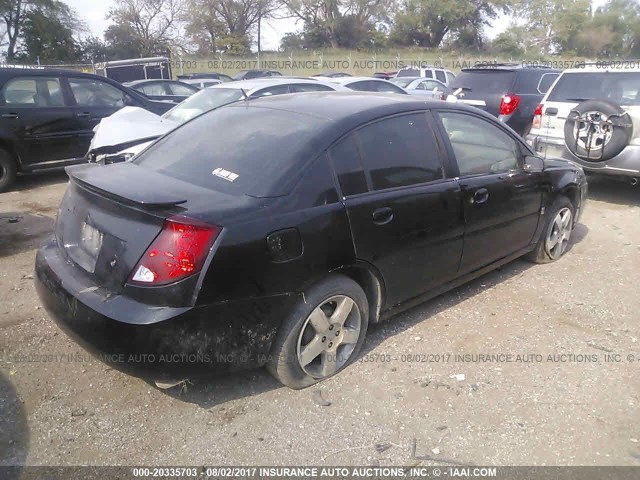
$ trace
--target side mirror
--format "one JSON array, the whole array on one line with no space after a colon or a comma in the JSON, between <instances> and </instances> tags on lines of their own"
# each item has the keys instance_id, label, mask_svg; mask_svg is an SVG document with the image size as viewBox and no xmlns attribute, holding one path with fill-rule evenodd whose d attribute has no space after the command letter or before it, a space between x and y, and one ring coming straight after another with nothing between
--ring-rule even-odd
<instances>
[{"instance_id":1,"label":"side mirror","mask_svg":"<svg viewBox=\"0 0 640 480\"><path fill-rule=\"evenodd\" d=\"M535 173L542 172L545 166L542 158L533 155L529 155L524 157L524 171L528 173Z\"/></svg>"}]
</instances>

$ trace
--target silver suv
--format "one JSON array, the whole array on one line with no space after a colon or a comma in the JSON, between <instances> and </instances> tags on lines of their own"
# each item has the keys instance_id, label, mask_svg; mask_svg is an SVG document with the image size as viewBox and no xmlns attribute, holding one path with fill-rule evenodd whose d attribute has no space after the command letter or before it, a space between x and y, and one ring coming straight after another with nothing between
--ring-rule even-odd
<instances>
[{"instance_id":1,"label":"silver suv","mask_svg":"<svg viewBox=\"0 0 640 480\"><path fill-rule=\"evenodd\" d=\"M581 165L587 173L622 176L626 177L635 186L640 178L640 66L635 62L619 62L614 65L608 64L588 64L583 68L565 70L554 83L536 109L532 128L526 142L543 155L565 158Z\"/></svg>"},{"instance_id":2,"label":"silver suv","mask_svg":"<svg viewBox=\"0 0 640 480\"><path fill-rule=\"evenodd\" d=\"M449 70L432 66L424 65L421 67L405 67L399 70L394 78L407 77L418 77L435 79L443 83L448 87L455 78L455 74Z\"/></svg>"}]
</instances>

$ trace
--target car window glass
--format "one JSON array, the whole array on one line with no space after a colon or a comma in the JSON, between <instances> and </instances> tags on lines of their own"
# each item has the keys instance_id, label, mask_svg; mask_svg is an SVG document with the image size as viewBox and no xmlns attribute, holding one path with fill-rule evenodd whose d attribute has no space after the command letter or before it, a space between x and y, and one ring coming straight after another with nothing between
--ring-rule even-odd
<instances>
[{"instance_id":1,"label":"car window glass","mask_svg":"<svg viewBox=\"0 0 640 480\"><path fill-rule=\"evenodd\" d=\"M119 108L125 106L124 97L125 93L109 84L98 80L82 78L69 78L69 84L78 106L118 107Z\"/></svg>"},{"instance_id":2,"label":"car window glass","mask_svg":"<svg viewBox=\"0 0 640 480\"><path fill-rule=\"evenodd\" d=\"M364 171L360 160L360 156L356 140L353 135L349 135L330 148L330 154L342 192L343 196L348 196L363 193L367 191L367 186Z\"/></svg>"},{"instance_id":3,"label":"car window glass","mask_svg":"<svg viewBox=\"0 0 640 480\"><path fill-rule=\"evenodd\" d=\"M426 81L422 81L424 82L420 82L416 88L416 89L421 90L426 90Z\"/></svg>"},{"instance_id":4,"label":"car window glass","mask_svg":"<svg viewBox=\"0 0 640 480\"><path fill-rule=\"evenodd\" d=\"M405 93L401 88L390 82L386 81L376 81L378 82L373 82L375 87L375 91L381 92L394 93Z\"/></svg>"},{"instance_id":5,"label":"car window glass","mask_svg":"<svg viewBox=\"0 0 640 480\"><path fill-rule=\"evenodd\" d=\"M331 87L325 85L317 84L297 84L292 86L296 92L303 92L324 91L334 91Z\"/></svg>"},{"instance_id":6,"label":"car window glass","mask_svg":"<svg viewBox=\"0 0 640 480\"><path fill-rule=\"evenodd\" d=\"M459 168L460 176L506 172L519 168L520 149L518 143L506 133L488 121L471 115L449 112L442 112L439 114L452 146Z\"/></svg>"},{"instance_id":7,"label":"car window glass","mask_svg":"<svg viewBox=\"0 0 640 480\"><path fill-rule=\"evenodd\" d=\"M171 83L173 84L168 84L169 89L172 93L173 95L184 96L189 96L196 92L196 90L195 89L188 86L175 83Z\"/></svg>"},{"instance_id":8,"label":"car window glass","mask_svg":"<svg viewBox=\"0 0 640 480\"><path fill-rule=\"evenodd\" d=\"M372 91L372 89L371 82L367 81L357 81L359 82L354 82L347 85L346 86L351 89L353 90L360 91Z\"/></svg>"},{"instance_id":9,"label":"car window glass","mask_svg":"<svg viewBox=\"0 0 640 480\"><path fill-rule=\"evenodd\" d=\"M424 89L429 91L433 91L435 89L441 90L441 85L433 81L423 81L422 84Z\"/></svg>"},{"instance_id":10,"label":"car window glass","mask_svg":"<svg viewBox=\"0 0 640 480\"><path fill-rule=\"evenodd\" d=\"M167 94L166 90L164 85L160 83L156 83L152 84L144 85L139 88L145 95L162 96L166 96Z\"/></svg>"},{"instance_id":11,"label":"car window glass","mask_svg":"<svg viewBox=\"0 0 640 480\"><path fill-rule=\"evenodd\" d=\"M425 74L423 76L427 78L433 78L433 74L431 70L425 70Z\"/></svg>"},{"instance_id":12,"label":"car window glass","mask_svg":"<svg viewBox=\"0 0 640 480\"><path fill-rule=\"evenodd\" d=\"M435 75L436 79L442 82L446 82L446 79L445 72L440 70L436 70L435 73Z\"/></svg>"},{"instance_id":13,"label":"car window glass","mask_svg":"<svg viewBox=\"0 0 640 480\"><path fill-rule=\"evenodd\" d=\"M397 73L396 77L415 77L420 76L420 72L418 69L412 68L404 68L406 69L402 69Z\"/></svg>"},{"instance_id":14,"label":"car window glass","mask_svg":"<svg viewBox=\"0 0 640 480\"><path fill-rule=\"evenodd\" d=\"M14 79L7 82L2 91L5 105L44 107L64 106L64 100L61 89L59 80L54 78L39 77L28 79Z\"/></svg>"},{"instance_id":15,"label":"car window glass","mask_svg":"<svg viewBox=\"0 0 640 480\"><path fill-rule=\"evenodd\" d=\"M251 95L253 97L259 97L277 95L285 94L289 93L289 85L279 85L260 90L256 92Z\"/></svg>"},{"instance_id":16,"label":"car window glass","mask_svg":"<svg viewBox=\"0 0 640 480\"><path fill-rule=\"evenodd\" d=\"M542 75L539 82L537 89L540 93L545 94L557 78L559 74L555 73L548 73Z\"/></svg>"},{"instance_id":17,"label":"car window glass","mask_svg":"<svg viewBox=\"0 0 640 480\"><path fill-rule=\"evenodd\" d=\"M450 83L456 78L454 74L450 72L446 72L446 76L448 83Z\"/></svg>"},{"instance_id":18,"label":"car window glass","mask_svg":"<svg viewBox=\"0 0 640 480\"><path fill-rule=\"evenodd\" d=\"M427 123L425 113L415 113L382 120L364 127L356 132L361 148L363 165L370 177L373 189L378 190L429 182L443 177L443 172L434 135Z\"/></svg>"}]
</instances>

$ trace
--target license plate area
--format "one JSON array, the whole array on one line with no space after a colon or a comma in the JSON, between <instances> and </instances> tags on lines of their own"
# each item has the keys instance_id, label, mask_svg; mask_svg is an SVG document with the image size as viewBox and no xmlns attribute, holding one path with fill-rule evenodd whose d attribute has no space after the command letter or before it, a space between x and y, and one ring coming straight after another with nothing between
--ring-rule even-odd
<instances>
[{"instance_id":1,"label":"license plate area","mask_svg":"<svg viewBox=\"0 0 640 480\"><path fill-rule=\"evenodd\" d=\"M79 238L77 244L69 244L65 245L67 252L73 261L89 273L94 273L104 238L104 234L91 224L87 218L83 223L80 229Z\"/></svg>"}]
</instances>

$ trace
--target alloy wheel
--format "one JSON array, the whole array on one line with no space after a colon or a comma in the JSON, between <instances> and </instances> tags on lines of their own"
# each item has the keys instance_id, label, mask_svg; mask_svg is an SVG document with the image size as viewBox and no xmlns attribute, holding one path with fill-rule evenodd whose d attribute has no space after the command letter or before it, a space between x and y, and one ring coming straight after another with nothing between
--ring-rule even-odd
<instances>
[{"instance_id":1,"label":"alloy wheel","mask_svg":"<svg viewBox=\"0 0 640 480\"><path fill-rule=\"evenodd\" d=\"M342 368L349 360L354 351L360 336L362 325L361 311L353 299L343 295L337 295L326 300L313 310L303 325L297 341L297 357L300 367L309 375L317 379L324 378L332 375Z\"/></svg>"},{"instance_id":2,"label":"alloy wheel","mask_svg":"<svg viewBox=\"0 0 640 480\"><path fill-rule=\"evenodd\" d=\"M545 248L547 253L551 259L556 260L562 256L566 250L569 242L572 228L572 213L570 209L565 207L558 212L552 223L551 227L548 232L545 243Z\"/></svg>"}]
</instances>

